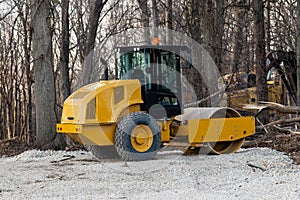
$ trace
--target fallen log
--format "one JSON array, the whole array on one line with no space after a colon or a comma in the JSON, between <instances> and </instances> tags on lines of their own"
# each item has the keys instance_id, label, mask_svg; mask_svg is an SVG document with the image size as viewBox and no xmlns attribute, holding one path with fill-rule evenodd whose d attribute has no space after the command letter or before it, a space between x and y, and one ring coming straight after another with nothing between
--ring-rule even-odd
<instances>
[{"instance_id":1,"label":"fallen log","mask_svg":"<svg viewBox=\"0 0 300 200\"><path fill-rule=\"evenodd\" d=\"M300 113L300 107L296 106L284 106L284 105L272 102L270 102L260 101L258 105L251 104L247 104L243 105L243 109L253 109L258 110L257 116L258 115L264 110L274 110L280 113L283 113L296 114Z\"/></svg>"},{"instance_id":2,"label":"fallen log","mask_svg":"<svg viewBox=\"0 0 300 200\"><path fill-rule=\"evenodd\" d=\"M265 108L278 111L278 112L282 113L286 113L295 114L300 113L300 107L298 106L286 106L278 103L272 102L268 102L262 101L258 103L266 104L265 105L266 107Z\"/></svg>"},{"instance_id":3,"label":"fallen log","mask_svg":"<svg viewBox=\"0 0 300 200\"><path fill-rule=\"evenodd\" d=\"M300 122L300 117L296 117L298 118L283 119L282 119L272 122L269 123L262 126L267 127L268 127L280 124L287 123Z\"/></svg>"},{"instance_id":4,"label":"fallen log","mask_svg":"<svg viewBox=\"0 0 300 200\"><path fill-rule=\"evenodd\" d=\"M290 130L292 129L287 129L276 126L272 126L277 129L278 129L278 130L289 134L296 135L300 135L300 132L294 131Z\"/></svg>"}]
</instances>

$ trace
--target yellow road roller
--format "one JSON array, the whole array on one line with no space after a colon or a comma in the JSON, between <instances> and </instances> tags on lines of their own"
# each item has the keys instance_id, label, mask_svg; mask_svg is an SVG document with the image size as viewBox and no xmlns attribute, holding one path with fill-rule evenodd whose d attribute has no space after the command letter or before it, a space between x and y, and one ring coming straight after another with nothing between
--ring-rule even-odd
<instances>
[{"instance_id":1,"label":"yellow road roller","mask_svg":"<svg viewBox=\"0 0 300 200\"><path fill-rule=\"evenodd\" d=\"M180 51L188 51L186 46L144 46L118 47L119 57L117 80L104 80L84 86L69 96L64 103L61 121L56 128L57 132L66 134L76 141L85 145L98 159L120 157L126 161L140 161L154 158L159 149L164 146L184 146L190 149L206 149L208 153L219 154L233 153L240 148L245 138L255 133L255 119L251 117L241 117L239 113L233 109L225 107L217 107L207 108L193 107L185 108L182 104L182 86L181 62Z\"/></svg>"}]
</instances>

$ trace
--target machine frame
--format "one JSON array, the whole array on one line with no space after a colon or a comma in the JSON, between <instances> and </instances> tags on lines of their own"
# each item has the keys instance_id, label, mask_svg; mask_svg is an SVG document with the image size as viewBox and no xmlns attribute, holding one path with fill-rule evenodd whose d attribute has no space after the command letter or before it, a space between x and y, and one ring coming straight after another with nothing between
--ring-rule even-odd
<instances>
[{"instance_id":1,"label":"machine frame","mask_svg":"<svg viewBox=\"0 0 300 200\"><path fill-rule=\"evenodd\" d=\"M230 153L234 152L240 148L245 137L255 134L255 119L251 117L241 117L238 112L230 108L194 108L182 109L181 82L180 51L188 51L188 47L180 46L152 46L144 46L122 47L117 48L120 54L119 80L105 80L87 85L74 92L64 103L61 122L56 127L57 132L66 134L78 142L91 147L89 148L96 157L102 158L111 153L100 148L109 147L125 160L145 160L153 158L162 144L169 145L178 145L177 140L189 148L196 148L204 146L209 147L209 152L217 154ZM168 87L164 86L163 78L172 79L163 74L162 69L175 70L175 84ZM143 82L140 77L130 78L127 73L136 68L147 74L150 80ZM167 98L167 103L159 100ZM149 63L145 60L148 55ZM138 75L137 71L132 75ZM139 58L141 63L136 62Z\"/></svg>"}]
</instances>

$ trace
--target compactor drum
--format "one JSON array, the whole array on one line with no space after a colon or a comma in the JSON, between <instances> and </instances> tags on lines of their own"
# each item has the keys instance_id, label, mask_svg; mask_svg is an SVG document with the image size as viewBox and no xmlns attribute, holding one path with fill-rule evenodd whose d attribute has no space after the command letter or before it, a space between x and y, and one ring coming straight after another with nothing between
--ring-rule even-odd
<instances>
[{"instance_id":1,"label":"compactor drum","mask_svg":"<svg viewBox=\"0 0 300 200\"><path fill-rule=\"evenodd\" d=\"M78 142L84 144L98 159L120 157L124 160L131 161L136 161L152 159L163 145L176 145L180 144L193 148L206 147L209 153L217 154L232 153L239 149L245 137L255 134L255 119L251 117L241 117L238 112L230 108L182 108L180 52L189 50L184 46L134 46L132 47L122 47L118 48L120 55L118 73L118 80L105 80L87 85L74 92L64 103L61 123L57 125L57 132L66 134Z\"/></svg>"}]
</instances>

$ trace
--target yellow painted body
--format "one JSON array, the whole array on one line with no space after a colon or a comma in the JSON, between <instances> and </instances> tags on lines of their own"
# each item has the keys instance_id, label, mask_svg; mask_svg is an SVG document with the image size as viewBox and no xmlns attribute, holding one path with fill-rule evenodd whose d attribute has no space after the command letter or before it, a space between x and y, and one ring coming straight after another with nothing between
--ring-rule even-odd
<instances>
[{"instance_id":1,"label":"yellow painted body","mask_svg":"<svg viewBox=\"0 0 300 200\"><path fill-rule=\"evenodd\" d=\"M253 88L248 88L240 90L238 90L226 93L226 98L227 102L223 102L225 103L225 106L228 103L229 106L237 110L243 110L243 106L246 104L252 104L256 102L256 87L251 87Z\"/></svg>"},{"instance_id":2,"label":"yellow painted body","mask_svg":"<svg viewBox=\"0 0 300 200\"><path fill-rule=\"evenodd\" d=\"M81 88L76 91L69 97L67 99L64 104L61 122L62 124L67 123L76 124L115 123L122 112L127 109L132 105L138 105L143 103L141 96L141 92L140 85L138 80L113 80L111 81L102 81L95 83L90 84Z\"/></svg>"},{"instance_id":3,"label":"yellow painted body","mask_svg":"<svg viewBox=\"0 0 300 200\"><path fill-rule=\"evenodd\" d=\"M117 121L122 117L132 112L140 111L140 105L142 102L140 81L136 80L114 80L112 81L102 81L85 86L76 91L66 100L64 104L61 123L56 125L56 129L58 133L64 133L80 143L90 145L99 145L101 146L114 144L114 137ZM245 137L254 134L255 128L254 119L250 117L229 116L229 118L210 118L217 110L224 114L227 108L213 108L211 114L205 118L196 117L189 119L183 124L173 123L174 117L168 120L158 120L157 122L161 130L161 142L170 142L174 135L179 136L184 136L190 144L210 142L229 141L234 141ZM143 152L147 150L152 141L150 137L150 133L148 129L143 126L137 128L136 139L130 143L136 144L145 143L144 147L139 151ZM199 112L203 112L199 110L193 110L189 113ZM210 110L207 107L206 111Z\"/></svg>"},{"instance_id":4,"label":"yellow painted body","mask_svg":"<svg viewBox=\"0 0 300 200\"><path fill-rule=\"evenodd\" d=\"M150 128L146 125L142 124L138 125L137 125L132 132L130 139L132 144L133 148L139 152L145 152L150 149L153 142L152 132Z\"/></svg>"},{"instance_id":5,"label":"yellow painted body","mask_svg":"<svg viewBox=\"0 0 300 200\"><path fill-rule=\"evenodd\" d=\"M114 133L116 125L115 124L101 124L103 125L97 124L88 124L84 125L68 124L57 124L57 132L64 133L71 137L74 140L82 144L89 145L95 145L95 144L103 146L112 145L114 144Z\"/></svg>"},{"instance_id":6,"label":"yellow painted body","mask_svg":"<svg viewBox=\"0 0 300 200\"><path fill-rule=\"evenodd\" d=\"M284 103L283 100L282 96L283 91L282 87L283 89L282 81L280 80L277 80L273 81L268 81L268 101L282 104Z\"/></svg>"},{"instance_id":7,"label":"yellow painted body","mask_svg":"<svg viewBox=\"0 0 300 200\"><path fill-rule=\"evenodd\" d=\"M224 102L227 106L227 104L231 107L237 110L244 110L243 106L247 104L253 104L257 102L256 87L250 87L252 88L248 88L234 91L226 93L226 102ZM282 82L280 79L276 78L275 80L269 81L267 82L268 86L268 101L277 103L284 104L284 99L282 98L283 94L283 87ZM253 110L254 113L257 110Z\"/></svg>"},{"instance_id":8,"label":"yellow painted body","mask_svg":"<svg viewBox=\"0 0 300 200\"><path fill-rule=\"evenodd\" d=\"M75 140L81 143L86 144L112 145L114 141L113 138L117 120L121 117L129 113L140 110L140 104L143 103L141 96L140 84L138 80L114 80L110 81L103 81L90 84L81 88L74 92L71 96L67 98L64 104L61 123L57 125L56 129L58 133L65 133Z\"/></svg>"},{"instance_id":9,"label":"yellow painted body","mask_svg":"<svg viewBox=\"0 0 300 200\"><path fill-rule=\"evenodd\" d=\"M188 138L190 143L202 143L206 142L225 141L234 141L254 134L255 130L255 121L253 117L240 117L236 118L222 118L210 119L188 120Z\"/></svg>"},{"instance_id":10,"label":"yellow painted body","mask_svg":"<svg viewBox=\"0 0 300 200\"><path fill-rule=\"evenodd\" d=\"M172 126L169 128L165 128L162 122L157 122L161 128L161 132L162 142L170 142L170 128L176 137L187 137L189 143L200 143L222 141L233 141L255 134L255 121L254 117L236 117L234 118L227 118L205 119L192 119L187 121L189 122L185 125L177 126Z\"/></svg>"}]
</instances>

